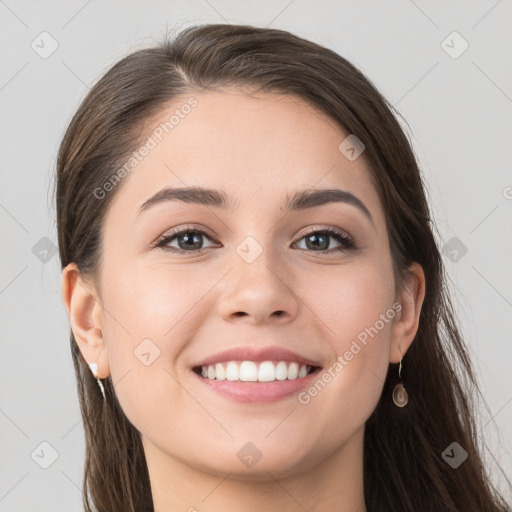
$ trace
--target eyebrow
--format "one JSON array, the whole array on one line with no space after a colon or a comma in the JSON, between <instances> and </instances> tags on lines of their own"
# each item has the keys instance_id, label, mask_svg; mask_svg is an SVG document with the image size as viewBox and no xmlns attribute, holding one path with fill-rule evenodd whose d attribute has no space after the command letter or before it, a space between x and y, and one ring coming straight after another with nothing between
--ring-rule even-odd
<instances>
[{"instance_id":1,"label":"eyebrow","mask_svg":"<svg viewBox=\"0 0 512 512\"><path fill-rule=\"evenodd\" d=\"M171 188L164 188L155 194L140 206L138 215L152 207L158 204L169 202L178 201L213 207L235 210L237 204L222 191L196 186L191 187ZM345 203L353 206L357 208L374 224L371 213L362 201L350 192L335 188L328 189L310 189L295 192L291 197L288 193L283 209L286 211L297 211L315 207L331 203Z\"/></svg>"}]
</instances>

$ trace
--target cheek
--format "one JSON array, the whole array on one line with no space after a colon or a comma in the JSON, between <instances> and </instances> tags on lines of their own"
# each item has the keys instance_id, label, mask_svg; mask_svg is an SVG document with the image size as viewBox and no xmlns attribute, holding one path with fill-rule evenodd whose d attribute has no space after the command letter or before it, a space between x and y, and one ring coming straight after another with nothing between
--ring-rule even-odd
<instances>
[{"instance_id":1,"label":"cheek","mask_svg":"<svg viewBox=\"0 0 512 512\"><path fill-rule=\"evenodd\" d=\"M328 342L327 350L331 355L331 360L324 372L302 398L302 402L311 408L311 414L319 418L326 415L326 410L331 417L317 423L326 425L338 422L349 423L355 428L366 420L376 406L381 393L389 363L389 349L391 328L395 317L393 281L389 269L369 265L364 267L340 268L339 272L330 274L329 282L316 288L317 292L309 295L311 301L309 305L323 322L323 339Z\"/></svg>"},{"instance_id":2,"label":"cheek","mask_svg":"<svg viewBox=\"0 0 512 512\"><path fill-rule=\"evenodd\" d=\"M315 286L309 286L307 293L308 305L311 309L325 325L325 337L330 340L333 347L339 354L349 348L351 340L364 337L365 330L371 328L392 306L394 299L393 281L390 267L384 265L354 264L353 266L341 267L336 271L326 273L325 269L315 276L311 276ZM380 321L378 325L379 335L387 335L390 325L389 321L383 325Z\"/></svg>"},{"instance_id":3,"label":"cheek","mask_svg":"<svg viewBox=\"0 0 512 512\"><path fill-rule=\"evenodd\" d=\"M123 267L123 272L109 278L109 287L106 291L105 303L109 305L114 313L110 320L118 324L115 328L122 338L129 337L133 348L145 338L153 340L160 350L166 352L179 350L179 343L169 343L169 341L182 339L176 334L187 335L183 330L184 326L190 326L189 317L193 317L201 298L211 286L212 277L204 276L176 265L172 269L164 264L156 265L140 263L141 264Z\"/></svg>"},{"instance_id":4,"label":"cheek","mask_svg":"<svg viewBox=\"0 0 512 512\"><path fill-rule=\"evenodd\" d=\"M125 414L139 430L158 410L160 415L166 415L169 411L184 410L191 399L173 377L179 380L183 375L183 369L178 367L180 355L201 326L199 317L203 318L212 308L206 293L219 281L216 273L206 272L198 266L175 265L171 268L160 262L158 266L140 262L136 265L120 261L118 267L109 269L107 286L103 295L105 310L105 330L112 381L116 386L116 394ZM172 428L178 422L170 418L158 418ZM162 404L162 400L168 400L169 408Z\"/></svg>"}]
</instances>

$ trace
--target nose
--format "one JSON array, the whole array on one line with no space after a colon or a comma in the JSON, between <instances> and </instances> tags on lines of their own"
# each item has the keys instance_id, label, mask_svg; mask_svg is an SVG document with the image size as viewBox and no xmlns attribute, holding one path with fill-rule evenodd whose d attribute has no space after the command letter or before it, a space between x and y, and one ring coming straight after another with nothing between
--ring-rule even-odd
<instances>
[{"instance_id":1,"label":"nose","mask_svg":"<svg viewBox=\"0 0 512 512\"><path fill-rule=\"evenodd\" d=\"M299 299L293 288L293 278L283 263L277 266L274 259L267 256L268 252L264 251L255 261L248 263L237 255L233 259L233 267L224 281L224 289L218 299L218 311L222 318L228 322L241 321L255 325L271 322L280 324L292 321L297 315L299 308Z\"/></svg>"}]
</instances>

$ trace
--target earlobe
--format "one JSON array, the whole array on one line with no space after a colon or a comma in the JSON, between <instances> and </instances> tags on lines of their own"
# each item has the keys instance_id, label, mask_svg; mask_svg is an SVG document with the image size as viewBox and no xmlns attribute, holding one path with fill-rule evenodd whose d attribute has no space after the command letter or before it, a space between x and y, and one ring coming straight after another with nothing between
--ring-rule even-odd
<instances>
[{"instance_id":1,"label":"earlobe","mask_svg":"<svg viewBox=\"0 0 512 512\"><path fill-rule=\"evenodd\" d=\"M98 367L97 371L98 377L103 378L109 374L107 358L105 357L106 349L103 333L103 309L96 297L94 287L83 279L80 271L75 263L70 263L63 271L61 285L63 302L68 313L71 328L78 346L87 363L97 363Z\"/></svg>"},{"instance_id":2,"label":"earlobe","mask_svg":"<svg viewBox=\"0 0 512 512\"><path fill-rule=\"evenodd\" d=\"M391 338L390 353L390 363L399 363L409 348L413 341L418 329L421 310L425 295L425 277L423 269L417 262L413 262L409 267L409 273L408 280L404 287L398 300L402 307L393 325Z\"/></svg>"}]
</instances>

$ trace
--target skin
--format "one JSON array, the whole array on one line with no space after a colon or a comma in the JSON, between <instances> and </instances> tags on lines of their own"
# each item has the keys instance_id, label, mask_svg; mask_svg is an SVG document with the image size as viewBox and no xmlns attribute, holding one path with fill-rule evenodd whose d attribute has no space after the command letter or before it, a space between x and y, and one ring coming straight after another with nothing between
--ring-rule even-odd
<instances>
[{"instance_id":1,"label":"skin","mask_svg":"<svg viewBox=\"0 0 512 512\"><path fill-rule=\"evenodd\" d=\"M280 96L267 93L250 96L240 90L193 93L199 104L123 181L105 219L103 235L104 252L98 288L80 276L74 263L63 269L62 294L77 343L87 362L98 362L98 377L112 376L117 397L127 417L141 434L149 470L156 512L176 510L220 511L291 510L365 512L362 461L365 423L377 405L390 361L396 364L407 351L417 331L425 290L424 273L417 263L410 265L411 275L403 291L396 292L384 213L363 155L350 162L337 147L347 135L332 120L292 95ZM403 307L307 405L299 404L296 394L269 404L243 404L212 392L190 372L191 365L226 348L279 345L319 362L324 369L332 366L364 329L373 325L396 302ZM137 216L140 205L163 187L194 185L222 190L234 198L236 211L180 202L161 203ZM373 224L354 205L334 203L286 214L281 208L288 193L311 188L339 188L353 193L366 205L373 218ZM213 237L202 237L204 251L180 254L149 246L172 228L190 225L210 232ZM331 236L328 255L306 245L306 232L332 226L347 231L355 240L358 251L335 251L341 244ZM261 255L249 265L235 249L249 235L264 249ZM147 367L132 352L148 337L161 354ZM261 459L250 468L241 463L236 453L249 441L262 453ZM184 97L148 123L153 127L167 119ZM177 237L168 246L179 248Z\"/></svg>"}]
</instances>

